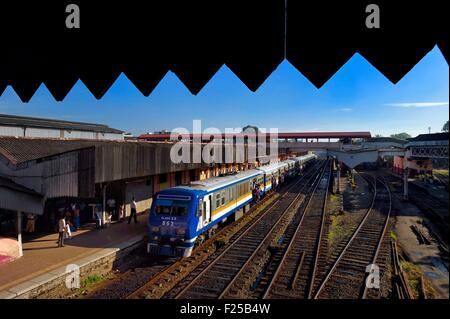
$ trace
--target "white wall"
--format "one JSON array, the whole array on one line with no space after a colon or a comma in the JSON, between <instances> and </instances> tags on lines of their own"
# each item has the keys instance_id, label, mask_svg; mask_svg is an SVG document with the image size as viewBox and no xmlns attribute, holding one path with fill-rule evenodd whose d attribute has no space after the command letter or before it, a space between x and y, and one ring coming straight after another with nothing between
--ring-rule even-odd
<instances>
[{"instance_id":1,"label":"white wall","mask_svg":"<svg viewBox=\"0 0 450 319\"><path fill-rule=\"evenodd\" d=\"M36 137L55 138L59 138L60 136L60 130L49 129L33 128L26 128L26 129L25 133L26 137Z\"/></svg>"},{"instance_id":2,"label":"white wall","mask_svg":"<svg viewBox=\"0 0 450 319\"><path fill-rule=\"evenodd\" d=\"M23 129L19 127L1 126L0 127L0 136L12 136L16 137L20 136L24 136Z\"/></svg>"},{"instance_id":3,"label":"white wall","mask_svg":"<svg viewBox=\"0 0 450 319\"><path fill-rule=\"evenodd\" d=\"M87 131L72 130L72 131L67 130L40 128L26 128L24 136L24 129L21 127L4 126L0 126L0 136L29 137L58 138L90 139L109 140L124 140L123 134L119 133L106 133Z\"/></svg>"},{"instance_id":4,"label":"white wall","mask_svg":"<svg viewBox=\"0 0 450 319\"><path fill-rule=\"evenodd\" d=\"M84 139L95 139L96 137L96 136L95 132L81 131L72 131L64 130L63 133L63 137L65 138Z\"/></svg>"}]
</instances>

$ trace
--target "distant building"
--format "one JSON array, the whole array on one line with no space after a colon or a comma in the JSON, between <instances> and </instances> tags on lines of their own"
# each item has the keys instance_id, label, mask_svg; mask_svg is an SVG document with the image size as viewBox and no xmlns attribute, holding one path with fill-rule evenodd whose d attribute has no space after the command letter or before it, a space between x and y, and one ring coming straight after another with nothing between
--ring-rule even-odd
<instances>
[{"instance_id":1,"label":"distant building","mask_svg":"<svg viewBox=\"0 0 450 319\"><path fill-rule=\"evenodd\" d=\"M124 140L136 140L139 138L135 136L131 133L127 133L129 132L125 133L124 132L123 138L124 136Z\"/></svg>"},{"instance_id":2,"label":"distant building","mask_svg":"<svg viewBox=\"0 0 450 319\"><path fill-rule=\"evenodd\" d=\"M364 139L366 140L362 142L362 148L375 149L379 149L400 148L404 148L408 141L395 138L387 137L372 137L374 138L370 138Z\"/></svg>"},{"instance_id":3,"label":"distant building","mask_svg":"<svg viewBox=\"0 0 450 319\"><path fill-rule=\"evenodd\" d=\"M120 130L112 128L102 124L85 123L50 119L27 117L11 115L6 115L0 114L0 136L23 137L50 138L80 139L103 140L124 140L124 132Z\"/></svg>"}]
</instances>

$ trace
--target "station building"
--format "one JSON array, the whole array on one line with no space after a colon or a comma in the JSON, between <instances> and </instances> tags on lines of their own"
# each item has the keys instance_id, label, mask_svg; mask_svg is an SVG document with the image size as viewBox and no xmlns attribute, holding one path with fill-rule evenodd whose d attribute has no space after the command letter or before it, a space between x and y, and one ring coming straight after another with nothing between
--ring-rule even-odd
<instances>
[{"instance_id":1,"label":"station building","mask_svg":"<svg viewBox=\"0 0 450 319\"><path fill-rule=\"evenodd\" d=\"M124 140L124 132L118 129L110 128L108 125L58 120L10 115L0 114L0 136L29 137L58 138L106 140Z\"/></svg>"},{"instance_id":2,"label":"station building","mask_svg":"<svg viewBox=\"0 0 450 319\"><path fill-rule=\"evenodd\" d=\"M443 133L421 134L416 137L408 139L408 141L404 144L405 152L405 156L395 156L393 159L393 171L398 174L403 175L406 169L409 176L413 177L419 175L431 176L434 167L438 167L444 165L444 167L448 168L448 154L449 132L441 132Z\"/></svg>"}]
</instances>

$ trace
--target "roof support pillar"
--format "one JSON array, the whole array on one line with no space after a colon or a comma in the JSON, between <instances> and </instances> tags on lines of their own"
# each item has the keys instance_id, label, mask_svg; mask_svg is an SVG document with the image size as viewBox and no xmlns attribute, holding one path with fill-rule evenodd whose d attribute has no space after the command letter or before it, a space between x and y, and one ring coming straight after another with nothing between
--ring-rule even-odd
<instances>
[{"instance_id":1,"label":"roof support pillar","mask_svg":"<svg viewBox=\"0 0 450 319\"><path fill-rule=\"evenodd\" d=\"M16 225L17 227L17 235L19 250L19 256L22 257L23 255L22 236L22 213L19 211L17 211L17 217L16 215L17 221Z\"/></svg>"},{"instance_id":2,"label":"roof support pillar","mask_svg":"<svg viewBox=\"0 0 450 319\"><path fill-rule=\"evenodd\" d=\"M105 183L107 184L102 185L102 225L106 225L106 191L109 184L110 183Z\"/></svg>"}]
</instances>

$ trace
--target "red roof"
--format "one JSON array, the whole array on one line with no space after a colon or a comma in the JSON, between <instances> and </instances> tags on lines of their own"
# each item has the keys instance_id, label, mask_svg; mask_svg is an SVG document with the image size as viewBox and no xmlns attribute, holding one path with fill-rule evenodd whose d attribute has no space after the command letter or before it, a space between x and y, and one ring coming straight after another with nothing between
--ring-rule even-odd
<instances>
[{"instance_id":1,"label":"red roof","mask_svg":"<svg viewBox=\"0 0 450 319\"><path fill-rule=\"evenodd\" d=\"M370 132L366 131L359 132L284 132L278 133L278 138L288 138L286 139L295 138L334 138L332 139L341 138L370 138L371 136ZM170 134L143 134L138 137L139 139L156 141L165 140L170 140ZM245 137L254 137L256 134L226 134L222 133L222 138ZM194 138L199 139L203 136L200 134L190 134L190 139ZM207 138L206 134L203 138ZM265 132L260 134L266 134Z\"/></svg>"}]
</instances>

